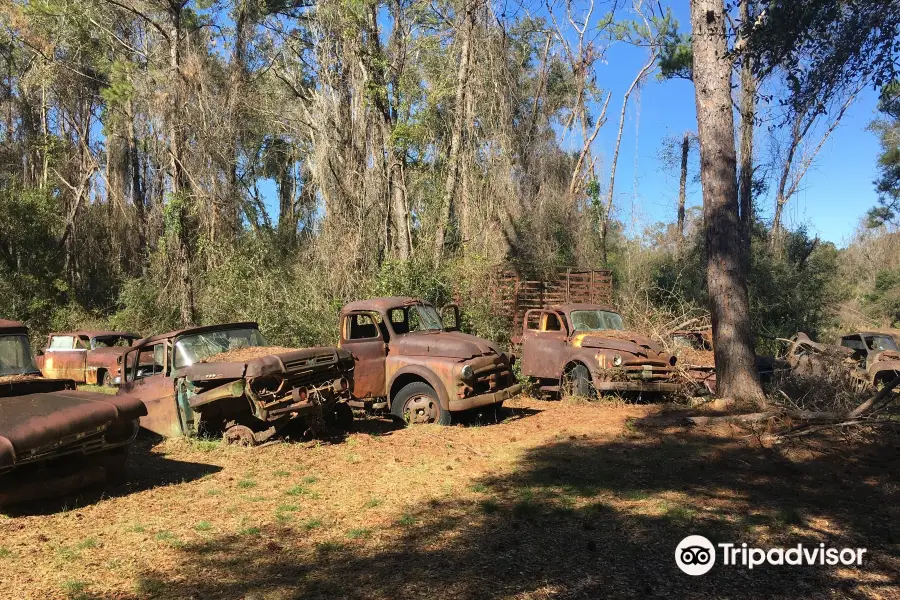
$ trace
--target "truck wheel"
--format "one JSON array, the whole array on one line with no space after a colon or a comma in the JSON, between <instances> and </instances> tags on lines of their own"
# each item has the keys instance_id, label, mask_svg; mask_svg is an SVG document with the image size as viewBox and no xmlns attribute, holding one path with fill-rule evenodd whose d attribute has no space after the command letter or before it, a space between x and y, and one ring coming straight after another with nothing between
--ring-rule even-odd
<instances>
[{"instance_id":1,"label":"truck wheel","mask_svg":"<svg viewBox=\"0 0 900 600\"><path fill-rule=\"evenodd\" d=\"M441 407L439 398L435 390L427 384L422 382L409 383L399 391L394 398L391 405L392 413L409 425L435 423L445 425L450 424L450 413Z\"/></svg>"},{"instance_id":2,"label":"truck wheel","mask_svg":"<svg viewBox=\"0 0 900 600\"><path fill-rule=\"evenodd\" d=\"M593 397L593 385L589 370L582 364L578 364L564 374L564 389L566 394L587 398Z\"/></svg>"},{"instance_id":3,"label":"truck wheel","mask_svg":"<svg viewBox=\"0 0 900 600\"><path fill-rule=\"evenodd\" d=\"M352 409L346 402L337 402L334 406L329 416L328 425L347 432L352 426L354 417Z\"/></svg>"},{"instance_id":4,"label":"truck wheel","mask_svg":"<svg viewBox=\"0 0 900 600\"><path fill-rule=\"evenodd\" d=\"M251 447L256 445L256 440L253 432L250 428L243 425L235 425L226 429L223 435L224 440L227 444Z\"/></svg>"}]
</instances>

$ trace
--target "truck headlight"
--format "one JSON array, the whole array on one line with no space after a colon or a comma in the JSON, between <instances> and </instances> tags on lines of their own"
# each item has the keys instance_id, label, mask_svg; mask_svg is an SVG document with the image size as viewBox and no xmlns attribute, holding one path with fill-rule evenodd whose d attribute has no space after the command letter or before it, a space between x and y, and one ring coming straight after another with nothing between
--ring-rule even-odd
<instances>
[{"instance_id":1,"label":"truck headlight","mask_svg":"<svg viewBox=\"0 0 900 600\"><path fill-rule=\"evenodd\" d=\"M623 361L622 356L616 353L613 357L612 362L613 366L618 367L622 365Z\"/></svg>"},{"instance_id":2,"label":"truck headlight","mask_svg":"<svg viewBox=\"0 0 900 600\"><path fill-rule=\"evenodd\" d=\"M471 365L466 364L462 367L461 374L462 378L468 380L472 379L474 376L474 370Z\"/></svg>"}]
</instances>

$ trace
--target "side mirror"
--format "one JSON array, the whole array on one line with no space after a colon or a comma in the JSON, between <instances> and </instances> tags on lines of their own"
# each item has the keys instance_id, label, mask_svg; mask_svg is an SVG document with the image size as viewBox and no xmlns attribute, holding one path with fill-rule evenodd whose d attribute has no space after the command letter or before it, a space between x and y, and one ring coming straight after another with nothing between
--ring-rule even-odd
<instances>
[{"instance_id":1,"label":"side mirror","mask_svg":"<svg viewBox=\"0 0 900 600\"><path fill-rule=\"evenodd\" d=\"M443 307L440 312L440 315L443 322L445 331L459 331L461 324L460 313L458 305L454 304L448 304Z\"/></svg>"}]
</instances>

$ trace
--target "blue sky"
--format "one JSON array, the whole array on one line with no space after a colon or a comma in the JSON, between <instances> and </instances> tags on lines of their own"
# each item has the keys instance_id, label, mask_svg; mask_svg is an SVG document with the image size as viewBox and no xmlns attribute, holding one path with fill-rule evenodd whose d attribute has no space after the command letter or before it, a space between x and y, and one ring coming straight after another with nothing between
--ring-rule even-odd
<instances>
[{"instance_id":1,"label":"blue sky","mask_svg":"<svg viewBox=\"0 0 900 600\"><path fill-rule=\"evenodd\" d=\"M865 128L876 115L877 94L869 88L861 93L824 146L801 184L801 189L784 210L787 226L807 225L811 233L841 246L849 239L866 211L878 201L873 184L879 147L876 136ZM655 222L674 220L678 186L678 173L666 171L656 156L666 135L679 135L686 130L696 131L696 115L693 84L684 80L658 81L654 78L646 83L638 96L632 96L619 157L616 184L616 216L635 232ZM607 63L597 67L599 83L613 92L609 113L609 121L598 137L596 148L605 162L612 156L623 94L639 69L646 55L644 50L618 45L610 50ZM756 200L763 216L771 218L775 198L770 194ZM683 31L689 27L686 2L673 6ZM702 201L699 183L689 187L688 203L698 206ZM764 131L757 131L757 154L763 158L767 147ZM608 163L604 162L601 181L605 189L608 179Z\"/></svg>"},{"instance_id":2,"label":"blue sky","mask_svg":"<svg viewBox=\"0 0 900 600\"><path fill-rule=\"evenodd\" d=\"M682 80L658 81L654 75L631 97L619 156L615 189L614 216L624 223L629 234L637 234L658 222L674 222L678 189L678 173L665 168L658 156L664 137L681 134L686 130L697 131L693 83ZM845 245L865 214L877 201L873 184L879 147L876 136L865 129L876 115L877 94L868 89L861 93L819 154L784 213L785 224L790 227L805 225L811 233L840 246ZM614 146L623 95L646 59L646 50L620 44L610 49L605 62L596 64L599 85L612 93L606 123L595 141L594 152L598 157L600 181L605 194L609 174L609 163ZM273 181L263 181L259 186L273 219L277 217L277 198ZM682 1L663 5L671 5L683 31L689 30L688 3ZM772 191L756 200L761 216L770 219L773 211L774 199ZM765 161L769 144L763 127L757 131L757 161ZM699 182L688 188L688 206L699 206L702 202ZM547 16L543 2L531 1L529 8L536 16ZM770 177L770 191L775 188L774 173ZM581 143L570 138L566 147ZM628 16L625 10L619 12L620 19ZM515 15L523 16L522 8L518 8Z\"/></svg>"}]
</instances>

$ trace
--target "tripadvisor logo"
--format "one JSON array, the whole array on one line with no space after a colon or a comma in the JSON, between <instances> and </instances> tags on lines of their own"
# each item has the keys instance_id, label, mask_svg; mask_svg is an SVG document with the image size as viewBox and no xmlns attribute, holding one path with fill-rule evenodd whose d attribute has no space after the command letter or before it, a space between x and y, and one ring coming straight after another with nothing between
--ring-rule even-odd
<instances>
[{"instance_id":1,"label":"tripadvisor logo","mask_svg":"<svg viewBox=\"0 0 900 600\"><path fill-rule=\"evenodd\" d=\"M717 547L722 566L752 568L763 565L820 566L861 566L866 548L830 548L823 543L811 547L800 544L789 548L776 548L766 549L751 547L747 544L721 543L715 545L707 538L697 535L692 535L683 539L675 549L675 559L677 566L686 574L696 576L705 574L715 565L717 557Z\"/></svg>"}]
</instances>

